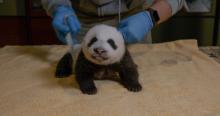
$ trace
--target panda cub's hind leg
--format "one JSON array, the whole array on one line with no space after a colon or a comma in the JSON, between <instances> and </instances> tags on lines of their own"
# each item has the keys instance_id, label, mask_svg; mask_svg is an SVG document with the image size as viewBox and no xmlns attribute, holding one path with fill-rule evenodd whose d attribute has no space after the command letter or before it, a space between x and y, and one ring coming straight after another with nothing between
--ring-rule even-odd
<instances>
[{"instance_id":1,"label":"panda cub's hind leg","mask_svg":"<svg viewBox=\"0 0 220 116\"><path fill-rule=\"evenodd\" d=\"M84 73L84 74L79 75L81 74L76 75L76 79L80 87L81 92L85 94L92 95L97 93L97 89L95 85L94 81L91 77L90 79L91 75L88 75Z\"/></svg>"},{"instance_id":2,"label":"panda cub's hind leg","mask_svg":"<svg viewBox=\"0 0 220 116\"><path fill-rule=\"evenodd\" d=\"M96 67L96 66L86 59L83 53L81 51L80 53L77 60L76 65L75 71L76 75L76 81L78 82L80 89L83 92L81 93L92 95L92 94L96 94L97 93L97 89L94 82L94 73L95 73L97 68Z\"/></svg>"},{"instance_id":3,"label":"panda cub's hind leg","mask_svg":"<svg viewBox=\"0 0 220 116\"><path fill-rule=\"evenodd\" d=\"M67 77L72 74L72 65L73 61L72 56L69 52L65 54L60 60L57 65L56 69L56 73L55 74L56 78L62 78Z\"/></svg>"}]
</instances>

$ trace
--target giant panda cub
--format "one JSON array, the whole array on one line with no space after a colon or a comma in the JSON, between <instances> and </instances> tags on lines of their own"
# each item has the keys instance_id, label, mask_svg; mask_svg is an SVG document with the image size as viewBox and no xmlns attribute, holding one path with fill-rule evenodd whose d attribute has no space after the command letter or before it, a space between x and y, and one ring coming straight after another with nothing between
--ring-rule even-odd
<instances>
[{"instance_id":1,"label":"giant panda cub","mask_svg":"<svg viewBox=\"0 0 220 116\"><path fill-rule=\"evenodd\" d=\"M120 32L115 28L110 26L104 25L98 25L93 27L88 31L79 47L79 51L77 57L73 57L73 54L66 54L60 61L57 66L56 75L58 77L69 76L73 71L76 76L76 81L78 82L81 92L87 94L95 94L97 91L94 81L97 75L103 72L101 76L105 76L106 71L114 72L120 77L120 81L124 86L126 88L130 91L136 92L141 90L142 88L138 80L138 73L136 64L133 61L127 49L123 38ZM78 53L73 53L76 55ZM72 58L76 58L77 59L72 59ZM73 63L73 68L72 66Z\"/></svg>"}]
</instances>

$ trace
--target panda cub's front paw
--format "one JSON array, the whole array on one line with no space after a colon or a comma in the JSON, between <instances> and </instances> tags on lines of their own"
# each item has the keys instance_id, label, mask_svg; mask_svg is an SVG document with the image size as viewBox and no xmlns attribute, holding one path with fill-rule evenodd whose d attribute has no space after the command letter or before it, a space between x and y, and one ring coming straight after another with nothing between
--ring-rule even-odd
<instances>
[{"instance_id":1,"label":"panda cub's front paw","mask_svg":"<svg viewBox=\"0 0 220 116\"><path fill-rule=\"evenodd\" d=\"M70 76L72 73L72 62L73 64L72 55L70 53L66 53L61 59L58 63L56 68L55 77L58 78L62 78Z\"/></svg>"},{"instance_id":2,"label":"panda cub's front paw","mask_svg":"<svg viewBox=\"0 0 220 116\"><path fill-rule=\"evenodd\" d=\"M82 87L82 85L80 88L82 92L82 93L90 95L93 95L97 93L97 88L93 85L89 85L91 86L86 86Z\"/></svg>"},{"instance_id":3,"label":"panda cub's front paw","mask_svg":"<svg viewBox=\"0 0 220 116\"><path fill-rule=\"evenodd\" d=\"M142 90L142 86L138 83L128 83L130 84L126 84L125 87L130 91L134 92L138 92Z\"/></svg>"}]
</instances>

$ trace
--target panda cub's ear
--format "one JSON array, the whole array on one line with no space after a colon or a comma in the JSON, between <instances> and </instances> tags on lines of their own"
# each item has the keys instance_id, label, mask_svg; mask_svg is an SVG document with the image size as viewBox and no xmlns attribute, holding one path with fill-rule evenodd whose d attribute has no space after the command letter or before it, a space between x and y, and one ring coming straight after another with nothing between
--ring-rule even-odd
<instances>
[{"instance_id":1,"label":"panda cub's ear","mask_svg":"<svg viewBox=\"0 0 220 116\"><path fill-rule=\"evenodd\" d=\"M91 39L87 46L90 47L93 43L97 41L97 38L95 37Z\"/></svg>"},{"instance_id":2,"label":"panda cub's ear","mask_svg":"<svg viewBox=\"0 0 220 116\"><path fill-rule=\"evenodd\" d=\"M118 49L117 48L117 45L115 43L113 39L108 39L107 41L114 50Z\"/></svg>"}]
</instances>

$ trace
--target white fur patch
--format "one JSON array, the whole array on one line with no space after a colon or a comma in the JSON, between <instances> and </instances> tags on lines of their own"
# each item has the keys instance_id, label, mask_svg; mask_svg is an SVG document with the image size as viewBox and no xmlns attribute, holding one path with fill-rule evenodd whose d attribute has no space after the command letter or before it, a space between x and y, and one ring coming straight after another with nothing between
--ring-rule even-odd
<instances>
[{"instance_id":1,"label":"white fur patch","mask_svg":"<svg viewBox=\"0 0 220 116\"><path fill-rule=\"evenodd\" d=\"M119 31L115 28L110 26L104 25L97 25L90 29L85 36L82 43L82 49L84 54L87 59L96 64L103 65L107 65L115 63L120 61L124 55L125 51L125 45L123 37ZM103 60L102 61L102 57L97 57L96 59L93 57L91 57L95 54L94 49L97 48L101 48L105 50L106 52L106 53L101 55L105 58L107 59ZM117 47L117 49L113 49L111 45L107 42L110 39L112 39ZM97 39L89 48L88 45L90 42L95 36Z\"/></svg>"}]
</instances>

